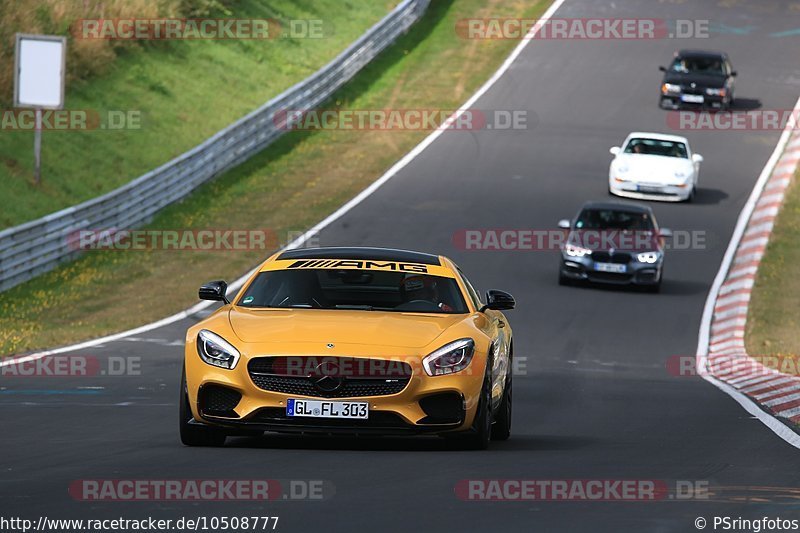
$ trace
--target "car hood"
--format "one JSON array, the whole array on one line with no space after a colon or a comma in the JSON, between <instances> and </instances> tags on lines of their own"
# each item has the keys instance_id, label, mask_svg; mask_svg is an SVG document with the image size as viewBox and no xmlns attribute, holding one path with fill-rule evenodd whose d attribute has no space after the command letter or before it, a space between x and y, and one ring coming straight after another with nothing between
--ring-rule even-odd
<instances>
[{"instance_id":1,"label":"car hood","mask_svg":"<svg viewBox=\"0 0 800 533\"><path fill-rule=\"evenodd\" d=\"M307 343L371 345L390 347L421 348L431 343L450 327L466 319L470 315L438 315L394 312L306 309L252 309L234 308L229 313L229 321L234 332L242 341L250 343Z\"/></svg>"},{"instance_id":2,"label":"car hood","mask_svg":"<svg viewBox=\"0 0 800 533\"><path fill-rule=\"evenodd\" d=\"M663 82L666 83L688 85L694 82L700 88L720 88L725 87L726 77L721 75L714 75L691 73L668 72L664 75Z\"/></svg>"},{"instance_id":3,"label":"car hood","mask_svg":"<svg viewBox=\"0 0 800 533\"><path fill-rule=\"evenodd\" d=\"M594 253L599 252L608 252L612 250L622 252L631 252L662 251L662 240L652 231L624 231L616 229L601 229L585 230L575 229L570 232L567 240L569 244L589 249Z\"/></svg>"},{"instance_id":4,"label":"car hood","mask_svg":"<svg viewBox=\"0 0 800 533\"><path fill-rule=\"evenodd\" d=\"M694 171L693 163L688 159L653 155L633 154L621 154L613 161L613 168L615 176L634 181L658 184L671 185L683 183ZM627 167L628 171L624 173L617 173L621 167ZM681 172L685 175L681 177L675 176L675 172Z\"/></svg>"}]
</instances>

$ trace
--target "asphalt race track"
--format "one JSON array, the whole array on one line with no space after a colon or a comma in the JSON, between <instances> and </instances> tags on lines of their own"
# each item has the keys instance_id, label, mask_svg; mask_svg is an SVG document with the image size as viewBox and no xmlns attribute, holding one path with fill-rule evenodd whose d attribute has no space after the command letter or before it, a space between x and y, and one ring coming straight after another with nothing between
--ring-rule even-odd
<instances>
[{"instance_id":1,"label":"asphalt race track","mask_svg":"<svg viewBox=\"0 0 800 533\"><path fill-rule=\"evenodd\" d=\"M3 380L0 392L2 443L0 494L4 514L66 518L278 515L280 531L695 531L695 517L800 518L791 493L800 483L799 454L723 393L698 377L674 377L665 369L668 357L694 354L703 305L740 211L781 132L687 132L694 150L705 156L696 203L652 205L661 224L674 230L703 231L708 235L708 249L674 252L667 257L663 293L558 286L556 252L464 251L453 245L452 235L463 229L551 229L589 199L605 199L609 149L633 130L669 131L666 112L657 108L658 70L678 47L727 50L738 73L736 96L743 105L791 110L800 91L800 56L796 37L772 38L768 34L800 27L800 1L567 0L555 17L706 19L719 26L750 31L716 30L708 40L536 41L529 45L512 67L474 107L490 110L529 110L536 118L525 131L447 132L378 191L320 234L321 245L375 245L416 249L450 255L482 290L499 287L517 296L518 309L509 313L515 333L516 356L527 358L525 372L515 375L513 438L484 452L448 452L440 439L356 439L283 436L230 439L222 449L185 448L176 434L178 385L186 321L86 350L92 357L142 357L142 376ZM740 487L736 501L724 490L708 501L612 502L468 502L455 497L456 482L476 478L698 480L715 487ZM72 480L105 479L326 479L336 494L322 501L232 502L79 502L67 493Z\"/></svg>"}]
</instances>

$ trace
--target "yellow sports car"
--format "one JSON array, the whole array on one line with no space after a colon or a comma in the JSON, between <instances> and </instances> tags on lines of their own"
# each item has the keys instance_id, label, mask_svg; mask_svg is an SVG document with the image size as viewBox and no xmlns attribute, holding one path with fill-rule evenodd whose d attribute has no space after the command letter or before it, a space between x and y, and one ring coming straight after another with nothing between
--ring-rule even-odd
<instances>
[{"instance_id":1,"label":"yellow sports car","mask_svg":"<svg viewBox=\"0 0 800 533\"><path fill-rule=\"evenodd\" d=\"M187 331L180 401L180 433L183 444L198 446L222 446L227 436L283 432L337 434L437 434L449 437L460 446L484 450L491 440L506 440L511 434L513 333L502 311L515 308L515 300L508 293L490 289L483 300L458 267L446 257L408 251L377 248L321 248L286 251L271 256L247 281L232 303L227 300L225 281L214 281L199 288L200 299L222 301L224 305Z\"/></svg>"}]
</instances>

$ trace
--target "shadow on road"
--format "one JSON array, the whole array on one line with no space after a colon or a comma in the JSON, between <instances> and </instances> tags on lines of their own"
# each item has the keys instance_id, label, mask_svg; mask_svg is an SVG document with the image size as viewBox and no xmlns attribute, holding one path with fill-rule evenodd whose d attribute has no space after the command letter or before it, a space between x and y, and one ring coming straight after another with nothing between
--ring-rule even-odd
<instances>
[{"instance_id":1,"label":"shadow on road","mask_svg":"<svg viewBox=\"0 0 800 533\"><path fill-rule=\"evenodd\" d=\"M748 98L744 98L736 97L731 108L732 111L751 111L762 107L762 102L758 99Z\"/></svg>"},{"instance_id":2,"label":"shadow on road","mask_svg":"<svg viewBox=\"0 0 800 533\"><path fill-rule=\"evenodd\" d=\"M447 452L460 451L443 438L426 436L410 437L363 437L359 438L347 436L306 436L267 434L262 437L233 437L228 439L226 447L240 448L293 450L363 451L382 452L410 451L415 452ZM544 435L526 435L512 436L510 440L503 442L492 442L489 449L493 451L524 451L561 450L580 449L591 445L593 440L585 437Z\"/></svg>"},{"instance_id":3,"label":"shadow on road","mask_svg":"<svg viewBox=\"0 0 800 533\"><path fill-rule=\"evenodd\" d=\"M729 197L729 194L721 190L717 189L698 187L696 190L695 197L692 201L693 204L702 205L711 205L718 204Z\"/></svg>"}]
</instances>

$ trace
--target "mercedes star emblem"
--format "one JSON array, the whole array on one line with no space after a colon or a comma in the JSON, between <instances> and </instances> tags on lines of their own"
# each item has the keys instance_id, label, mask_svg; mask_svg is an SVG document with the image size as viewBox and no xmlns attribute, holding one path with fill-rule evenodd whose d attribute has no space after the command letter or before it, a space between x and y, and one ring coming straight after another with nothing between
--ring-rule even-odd
<instances>
[{"instance_id":1,"label":"mercedes star emblem","mask_svg":"<svg viewBox=\"0 0 800 533\"><path fill-rule=\"evenodd\" d=\"M314 387L321 392L326 393L331 393L336 391L342 387L344 383L344 377L339 375L339 367L335 362L329 361L319 365L310 373L309 378Z\"/></svg>"}]
</instances>

